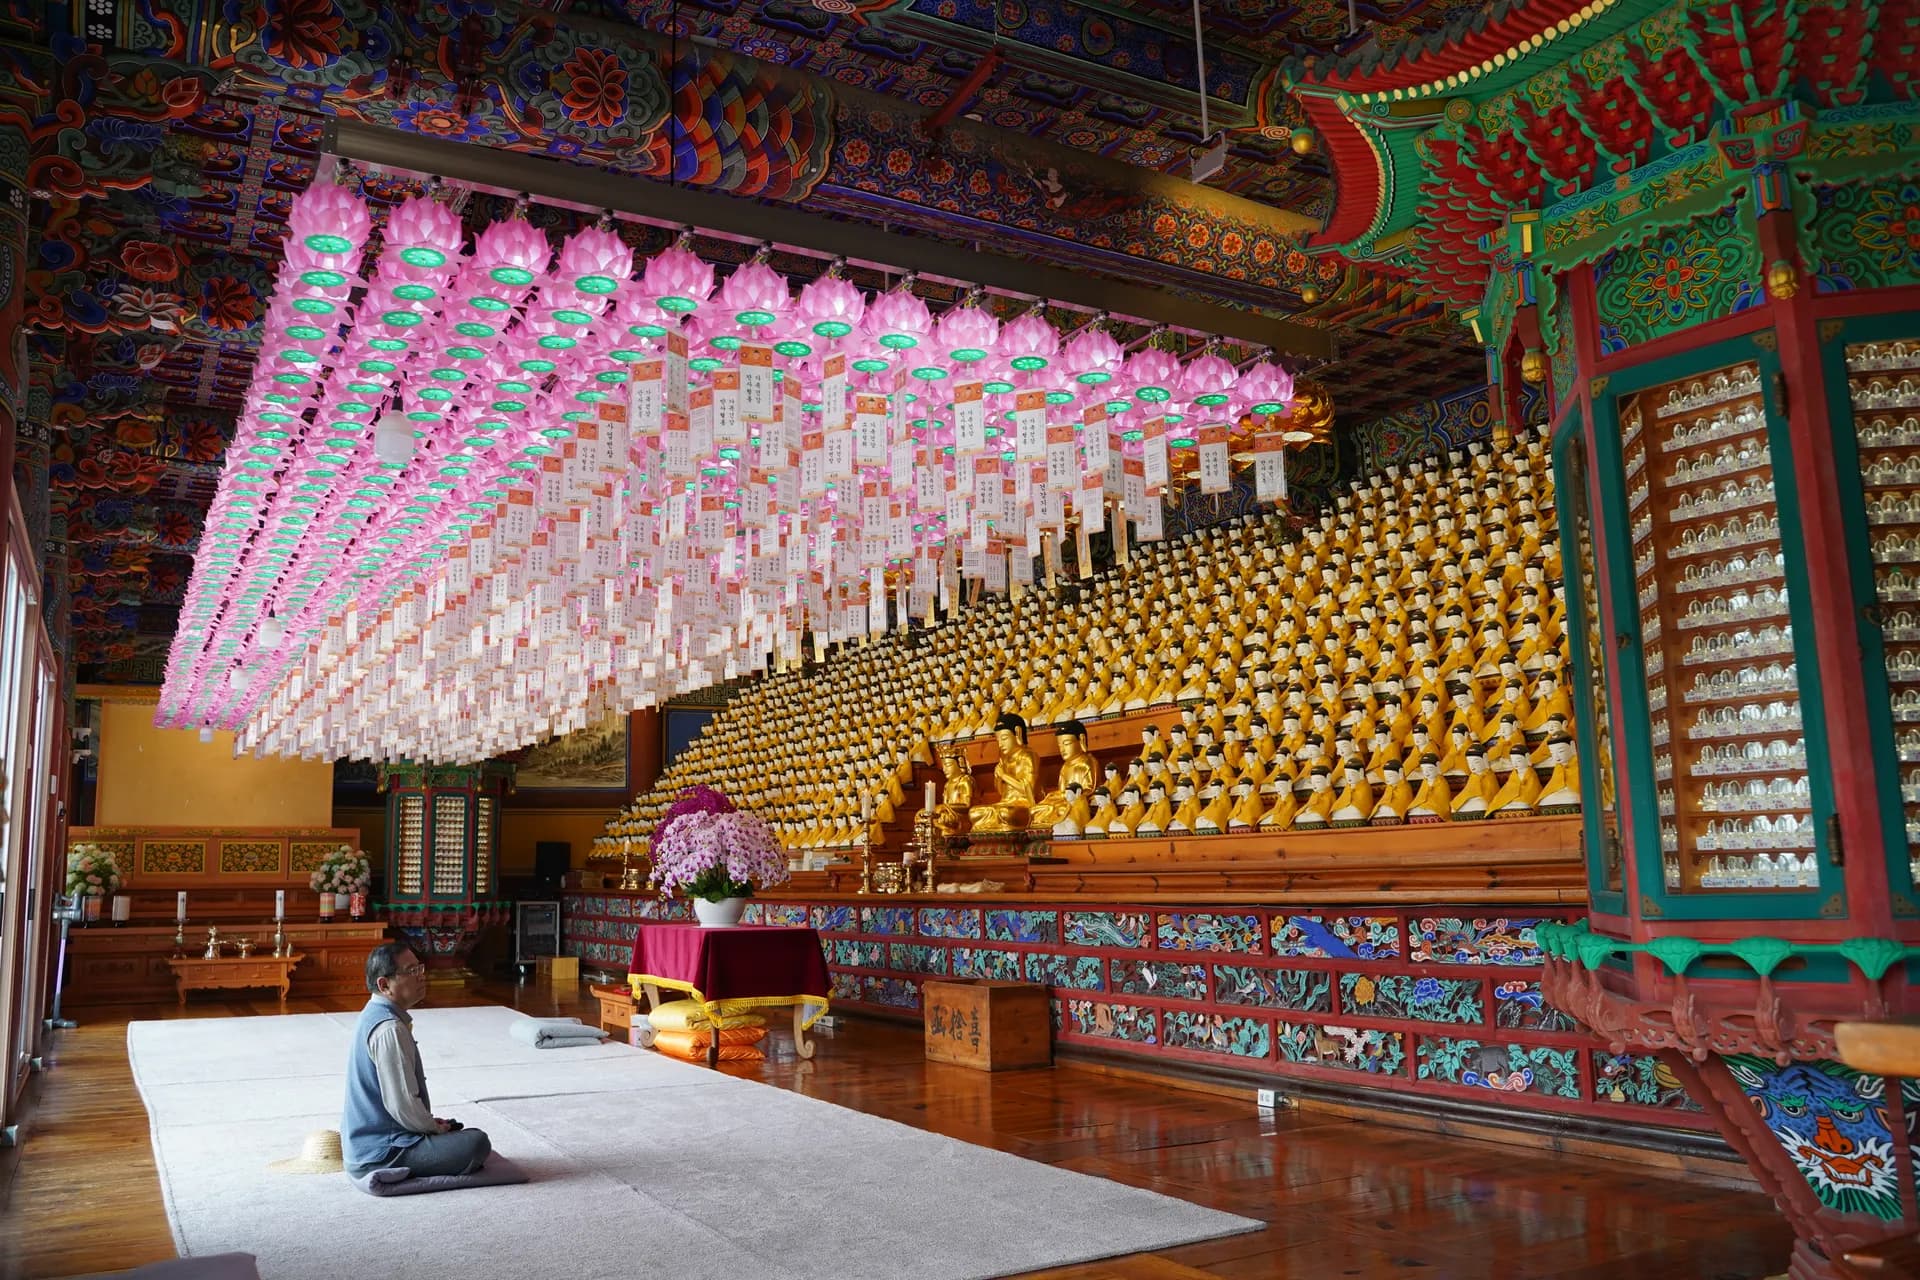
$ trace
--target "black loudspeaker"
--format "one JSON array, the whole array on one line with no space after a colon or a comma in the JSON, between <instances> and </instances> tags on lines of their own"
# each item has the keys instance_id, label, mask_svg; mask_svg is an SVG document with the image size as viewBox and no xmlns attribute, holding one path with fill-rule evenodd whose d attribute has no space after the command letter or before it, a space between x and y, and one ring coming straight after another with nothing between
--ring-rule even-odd
<instances>
[{"instance_id":1,"label":"black loudspeaker","mask_svg":"<svg viewBox=\"0 0 1920 1280\"><path fill-rule=\"evenodd\" d=\"M571 864L571 845L567 842L540 841L535 844L534 872L535 877L543 887L543 891L557 894L562 884L563 879Z\"/></svg>"}]
</instances>

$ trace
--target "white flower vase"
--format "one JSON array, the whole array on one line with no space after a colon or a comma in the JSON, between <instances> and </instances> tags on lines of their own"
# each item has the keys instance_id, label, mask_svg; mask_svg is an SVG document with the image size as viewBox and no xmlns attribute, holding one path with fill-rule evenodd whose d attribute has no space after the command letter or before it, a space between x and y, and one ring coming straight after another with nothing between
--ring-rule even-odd
<instances>
[{"instance_id":1,"label":"white flower vase","mask_svg":"<svg viewBox=\"0 0 1920 1280\"><path fill-rule=\"evenodd\" d=\"M701 927L729 927L739 923L747 901L746 897L731 897L718 900L712 900L696 897L692 899L693 913Z\"/></svg>"},{"instance_id":2,"label":"white flower vase","mask_svg":"<svg viewBox=\"0 0 1920 1280\"><path fill-rule=\"evenodd\" d=\"M334 912L343 914L349 910L351 895L343 892L337 892L332 894Z\"/></svg>"}]
</instances>

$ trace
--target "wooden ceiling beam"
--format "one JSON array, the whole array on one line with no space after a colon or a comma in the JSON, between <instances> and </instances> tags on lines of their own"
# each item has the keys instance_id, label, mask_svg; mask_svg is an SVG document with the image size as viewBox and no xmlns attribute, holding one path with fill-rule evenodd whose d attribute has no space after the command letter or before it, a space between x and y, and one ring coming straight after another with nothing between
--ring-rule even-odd
<instances>
[{"instance_id":1,"label":"wooden ceiling beam","mask_svg":"<svg viewBox=\"0 0 1920 1280\"><path fill-rule=\"evenodd\" d=\"M761 203L588 167L552 158L430 138L337 117L329 121L322 150L342 160L427 175L509 196L526 194L546 202L677 228L691 226L699 231L942 280L1017 297L1039 298L1070 307L1270 348L1276 354L1325 360L1334 354L1331 332L1262 312L1235 310L984 249L968 249L867 224L838 220L790 206Z\"/></svg>"}]
</instances>

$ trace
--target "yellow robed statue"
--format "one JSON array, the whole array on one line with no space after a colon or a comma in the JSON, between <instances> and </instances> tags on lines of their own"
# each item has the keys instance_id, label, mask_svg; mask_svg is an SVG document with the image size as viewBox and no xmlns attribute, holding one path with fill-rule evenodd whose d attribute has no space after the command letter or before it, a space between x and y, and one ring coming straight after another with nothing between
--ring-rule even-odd
<instances>
[{"instance_id":1,"label":"yellow robed statue","mask_svg":"<svg viewBox=\"0 0 1920 1280\"><path fill-rule=\"evenodd\" d=\"M1067 817L1073 805L1067 788L1078 783L1084 795L1090 795L1096 786L1094 758L1085 751L1086 732L1084 726L1072 721L1059 725L1056 732L1061 759L1057 788L1040 799L1032 808L1026 825L1039 830L1049 830Z\"/></svg>"},{"instance_id":2,"label":"yellow robed statue","mask_svg":"<svg viewBox=\"0 0 1920 1280\"><path fill-rule=\"evenodd\" d=\"M1026 744L1027 726L1024 718L1012 713L1003 713L995 723L994 737L1001 755L993 773L998 797L994 803L975 806L968 812L972 831L978 834L1026 830L1033 805L1037 763Z\"/></svg>"},{"instance_id":3,"label":"yellow robed statue","mask_svg":"<svg viewBox=\"0 0 1920 1280\"><path fill-rule=\"evenodd\" d=\"M936 833L944 837L964 834L968 828L968 818L972 797L971 767L962 748L956 742L941 746L938 756L943 775L941 802L934 812L933 822Z\"/></svg>"}]
</instances>

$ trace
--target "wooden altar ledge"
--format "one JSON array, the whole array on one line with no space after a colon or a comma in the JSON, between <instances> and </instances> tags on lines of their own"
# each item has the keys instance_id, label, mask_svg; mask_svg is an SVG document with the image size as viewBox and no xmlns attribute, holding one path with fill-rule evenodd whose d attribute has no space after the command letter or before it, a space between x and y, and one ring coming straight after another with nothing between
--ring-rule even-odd
<instances>
[{"instance_id":1,"label":"wooden altar ledge","mask_svg":"<svg viewBox=\"0 0 1920 1280\"><path fill-rule=\"evenodd\" d=\"M174 925L138 925L112 929L98 924L70 931L66 984L62 999L71 1007L166 1001L179 995L173 964ZM365 994L365 963L368 953L385 939L388 926L379 920L334 924L286 923L285 934L299 961L289 969L289 991L296 996ZM220 934L227 942L240 935L253 936L259 948L249 962L271 961L273 924L256 920L238 928L222 921ZM197 958L205 945L206 923L191 920L187 927L187 956Z\"/></svg>"},{"instance_id":2,"label":"wooden altar ledge","mask_svg":"<svg viewBox=\"0 0 1920 1280\"><path fill-rule=\"evenodd\" d=\"M1050 841L1043 856L1027 858L942 858L936 866L939 883L999 881L1003 888L982 894L890 895L921 900L1035 895L1098 900L1390 904L1456 901L1489 904L1581 904L1587 899L1578 815L1304 832ZM856 897L862 871L858 861L792 875L782 891L795 894Z\"/></svg>"}]
</instances>

